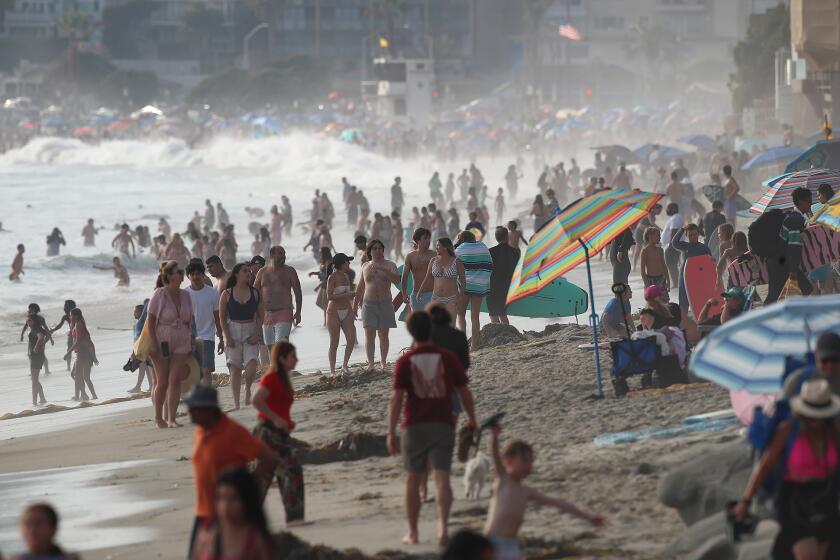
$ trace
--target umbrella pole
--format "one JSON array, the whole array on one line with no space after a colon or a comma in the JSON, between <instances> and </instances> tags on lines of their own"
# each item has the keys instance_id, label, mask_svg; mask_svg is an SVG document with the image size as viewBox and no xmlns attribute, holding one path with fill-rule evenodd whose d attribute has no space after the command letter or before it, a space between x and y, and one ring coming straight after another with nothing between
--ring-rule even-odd
<instances>
[{"instance_id":1,"label":"umbrella pole","mask_svg":"<svg viewBox=\"0 0 840 560\"><path fill-rule=\"evenodd\" d=\"M595 398L603 398L603 390L601 372L598 333L599 318L595 307L594 294L589 253L587 245L582 239L577 239L583 248L585 255L587 273L589 290L589 301L591 310L590 319L590 323L593 329L593 343L595 356L596 374L596 391L594 395Z\"/></svg>"}]
</instances>

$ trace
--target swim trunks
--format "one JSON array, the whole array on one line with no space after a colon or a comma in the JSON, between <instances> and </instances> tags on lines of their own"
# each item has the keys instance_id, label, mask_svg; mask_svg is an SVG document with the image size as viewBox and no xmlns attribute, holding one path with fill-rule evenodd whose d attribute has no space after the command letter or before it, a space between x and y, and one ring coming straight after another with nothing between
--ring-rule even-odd
<instances>
[{"instance_id":1,"label":"swim trunks","mask_svg":"<svg viewBox=\"0 0 840 560\"><path fill-rule=\"evenodd\" d=\"M412 311L424 310L427 305L431 302L432 298L432 292L414 293L410 294L410 303Z\"/></svg>"},{"instance_id":2,"label":"swim trunks","mask_svg":"<svg viewBox=\"0 0 840 560\"><path fill-rule=\"evenodd\" d=\"M264 316L262 329L264 344L270 346L283 340L288 340L291 332L293 317L292 309L287 308L273 311L267 311Z\"/></svg>"},{"instance_id":3,"label":"swim trunks","mask_svg":"<svg viewBox=\"0 0 840 560\"><path fill-rule=\"evenodd\" d=\"M361 316L362 322L364 328L374 328L378 330L395 329L396 325L395 315L392 302L390 301L369 301L365 300L362 304Z\"/></svg>"},{"instance_id":4,"label":"swim trunks","mask_svg":"<svg viewBox=\"0 0 840 560\"><path fill-rule=\"evenodd\" d=\"M404 468L409 472L424 472L430 467L434 470L450 471L451 467L455 441L455 432L451 425L441 422L422 422L408 425L404 428L400 439Z\"/></svg>"}]
</instances>

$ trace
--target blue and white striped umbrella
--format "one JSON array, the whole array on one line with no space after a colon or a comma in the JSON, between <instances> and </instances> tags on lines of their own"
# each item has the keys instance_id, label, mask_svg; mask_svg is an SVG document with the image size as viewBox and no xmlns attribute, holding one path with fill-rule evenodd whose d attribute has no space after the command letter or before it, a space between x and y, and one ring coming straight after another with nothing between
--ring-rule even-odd
<instances>
[{"instance_id":1,"label":"blue and white striped umbrella","mask_svg":"<svg viewBox=\"0 0 840 560\"><path fill-rule=\"evenodd\" d=\"M774 393L780 391L786 355L801 356L813 349L816 336L827 331L840 332L840 295L793 297L747 313L715 329L704 339L693 353L689 368L696 376L712 381L731 390L746 390L752 393Z\"/></svg>"}]
</instances>

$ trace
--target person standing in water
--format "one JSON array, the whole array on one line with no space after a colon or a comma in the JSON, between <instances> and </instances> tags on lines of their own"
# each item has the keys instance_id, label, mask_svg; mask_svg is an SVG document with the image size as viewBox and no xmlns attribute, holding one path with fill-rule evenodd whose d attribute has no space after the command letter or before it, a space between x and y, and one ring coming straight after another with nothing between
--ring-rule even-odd
<instances>
[{"instance_id":1,"label":"person standing in water","mask_svg":"<svg viewBox=\"0 0 840 560\"><path fill-rule=\"evenodd\" d=\"M66 361L72 353L76 352L76 360L73 370L75 385L75 395L73 400L85 401L90 400L84 390L86 385L90 392L90 397L94 400L98 399L90 377L92 366L98 363L95 353L95 349L80 308L76 307L70 311L70 320L71 332L74 343L64 356Z\"/></svg>"},{"instance_id":2,"label":"person standing in water","mask_svg":"<svg viewBox=\"0 0 840 560\"><path fill-rule=\"evenodd\" d=\"M215 211L213 205L209 199L205 199L204 225L204 230L209 231L214 228L216 219L215 215Z\"/></svg>"},{"instance_id":3,"label":"person standing in water","mask_svg":"<svg viewBox=\"0 0 840 560\"><path fill-rule=\"evenodd\" d=\"M430 262L434 258L436 253L430 249L431 237L430 231L424 228L417 228L414 233L412 238L415 244L415 249L409 253L406 257L401 279L401 291L404 302L409 303L410 311L417 311L422 310L431 302L432 291L420 292L421 287ZM407 288L409 276L411 276L413 287L412 293L408 294Z\"/></svg>"},{"instance_id":4,"label":"person standing in water","mask_svg":"<svg viewBox=\"0 0 840 560\"><path fill-rule=\"evenodd\" d=\"M122 264L119 257L113 257L111 266L93 265L94 269L107 271L110 270L114 272L114 277L117 278L117 287L128 287L130 284L130 277L126 268Z\"/></svg>"},{"instance_id":5,"label":"person standing in water","mask_svg":"<svg viewBox=\"0 0 840 560\"><path fill-rule=\"evenodd\" d=\"M28 344L28 355L30 366L30 372L32 387L32 402L34 407L40 404L46 404L46 400L42 386L38 379L40 372L46 361L45 350L46 343L49 338L49 333L45 326L38 318L37 314L30 312L25 325L29 327Z\"/></svg>"},{"instance_id":6,"label":"person standing in water","mask_svg":"<svg viewBox=\"0 0 840 560\"><path fill-rule=\"evenodd\" d=\"M384 258L384 244L377 239L372 239L368 244L366 253L370 261L362 266L361 275L354 301L354 313L362 308L362 321L365 332L365 345L369 368L374 369L375 338L378 336L380 344L380 362L383 369L386 365L389 346L389 329L396 328L396 323L390 288L391 284L401 280L397 270L396 264Z\"/></svg>"},{"instance_id":7,"label":"person standing in water","mask_svg":"<svg viewBox=\"0 0 840 560\"><path fill-rule=\"evenodd\" d=\"M23 266L24 262L23 256L25 252L25 246L22 244L17 244L17 252L11 264L11 271L9 275L9 281L20 281L20 275L24 274Z\"/></svg>"},{"instance_id":8,"label":"person standing in water","mask_svg":"<svg viewBox=\"0 0 840 560\"><path fill-rule=\"evenodd\" d=\"M86 225L82 228L81 234L84 239L84 246L89 247L95 246L95 237L98 233L98 229L94 225L94 219L88 219Z\"/></svg>"},{"instance_id":9,"label":"person standing in water","mask_svg":"<svg viewBox=\"0 0 840 560\"><path fill-rule=\"evenodd\" d=\"M404 206L404 196L400 177L396 177L393 184L391 188L391 203L392 211L399 213L401 213Z\"/></svg>"},{"instance_id":10,"label":"person standing in water","mask_svg":"<svg viewBox=\"0 0 840 560\"><path fill-rule=\"evenodd\" d=\"M273 205L270 210L270 223L269 227L271 243L273 245L279 245L282 239L283 225L283 220L277 205Z\"/></svg>"},{"instance_id":11,"label":"person standing in water","mask_svg":"<svg viewBox=\"0 0 840 560\"><path fill-rule=\"evenodd\" d=\"M259 291L265 311L262 327L265 344L270 347L282 340L289 340L293 323L298 326L301 322L302 292L297 272L294 268L286 264L286 250L280 245L271 248L269 252L271 263L259 270L253 286ZM294 305L292 298L294 293Z\"/></svg>"},{"instance_id":12,"label":"person standing in water","mask_svg":"<svg viewBox=\"0 0 840 560\"><path fill-rule=\"evenodd\" d=\"M71 322L70 311L76 307L76 303L72 300L65 300L63 308L64 314L58 324L49 331L51 335L60 329L66 322L69 328ZM68 352L72 348L73 344L72 329L69 329L67 335L67 342L66 347ZM68 354L65 359L67 366L67 371L71 372L71 358Z\"/></svg>"},{"instance_id":13,"label":"person standing in water","mask_svg":"<svg viewBox=\"0 0 840 560\"><path fill-rule=\"evenodd\" d=\"M130 227L126 224L121 224L120 231L113 239L111 245L121 253L132 258L136 258L136 250L135 245L130 233ZM131 249L131 253L129 253L129 246Z\"/></svg>"},{"instance_id":14,"label":"person standing in water","mask_svg":"<svg viewBox=\"0 0 840 560\"><path fill-rule=\"evenodd\" d=\"M61 231L57 228L54 228L51 233L46 239L47 247L47 256L58 256L60 253L60 246L66 245L66 242Z\"/></svg>"}]
</instances>

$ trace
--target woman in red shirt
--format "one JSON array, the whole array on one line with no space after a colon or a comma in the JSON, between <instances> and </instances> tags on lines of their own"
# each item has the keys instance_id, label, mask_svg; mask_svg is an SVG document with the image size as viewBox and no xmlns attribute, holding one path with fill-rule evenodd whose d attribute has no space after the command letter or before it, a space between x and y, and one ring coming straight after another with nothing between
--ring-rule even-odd
<instances>
[{"instance_id":1,"label":"woman in red shirt","mask_svg":"<svg viewBox=\"0 0 840 560\"><path fill-rule=\"evenodd\" d=\"M302 467L295 457L289 444L290 434L295 425L290 416L290 409L294 399L294 390L291 383L290 373L297 364L295 347L287 341L282 341L275 344L272 350L270 368L263 376L251 401L258 412L258 424L255 430L255 435L276 453L279 460L275 473L285 507L287 527L302 523L304 517L304 483ZM267 489L270 485L270 480L263 480L263 488Z\"/></svg>"}]
</instances>

